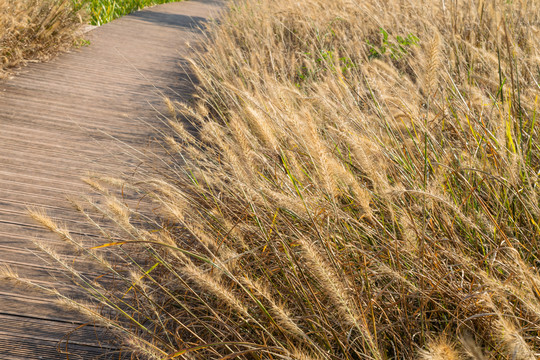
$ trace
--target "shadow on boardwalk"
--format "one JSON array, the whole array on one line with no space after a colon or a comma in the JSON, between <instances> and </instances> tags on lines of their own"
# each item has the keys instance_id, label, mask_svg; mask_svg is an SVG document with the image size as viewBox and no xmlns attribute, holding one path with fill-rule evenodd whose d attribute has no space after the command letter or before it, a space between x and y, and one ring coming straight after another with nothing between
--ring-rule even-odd
<instances>
[{"instance_id":1,"label":"shadow on boardwalk","mask_svg":"<svg viewBox=\"0 0 540 360\"><path fill-rule=\"evenodd\" d=\"M157 11L151 12L139 11L132 14L133 17L143 21L152 23L162 27L169 27L186 29L190 29L195 31L200 32L203 25L207 22L207 18L195 16L191 17L179 14L171 14Z\"/></svg>"}]
</instances>

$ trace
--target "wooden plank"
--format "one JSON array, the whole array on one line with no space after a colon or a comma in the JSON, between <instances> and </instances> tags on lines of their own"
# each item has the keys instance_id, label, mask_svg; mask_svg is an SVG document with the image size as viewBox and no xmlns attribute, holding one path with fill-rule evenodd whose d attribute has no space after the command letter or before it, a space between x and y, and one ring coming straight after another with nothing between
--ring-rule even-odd
<instances>
[{"instance_id":1,"label":"wooden plank","mask_svg":"<svg viewBox=\"0 0 540 360\"><path fill-rule=\"evenodd\" d=\"M117 359L128 358L117 353L112 353L108 355L103 355L103 350L98 347L90 346L82 346L74 344L67 344L67 352L66 345L53 340L46 340L22 337L4 332L0 332L0 359L5 360L62 360L70 359L88 360L89 359Z\"/></svg>"},{"instance_id":2,"label":"wooden plank","mask_svg":"<svg viewBox=\"0 0 540 360\"><path fill-rule=\"evenodd\" d=\"M45 341L58 341L58 334L67 334L66 337L69 336L69 342L75 345L95 347L100 338L106 336L108 331L102 327L95 327L92 323L78 324L72 324L71 322L28 317L5 314L0 314L0 323L2 323L0 330L0 335L8 333L20 337L37 339ZM31 335L37 329L39 329L39 336Z\"/></svg>"}]
</instances>

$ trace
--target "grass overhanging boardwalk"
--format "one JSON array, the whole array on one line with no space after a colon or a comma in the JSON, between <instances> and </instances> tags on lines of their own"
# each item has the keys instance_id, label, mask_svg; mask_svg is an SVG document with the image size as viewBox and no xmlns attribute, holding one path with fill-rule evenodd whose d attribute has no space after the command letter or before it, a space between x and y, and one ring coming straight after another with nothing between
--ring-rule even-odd
<instances>
[{"instance_id":1,"label":"grass overhanging boardwalk","mask_svg":"<svg viewBox=\"0 0 540 360\"><path fill-rule=\"evenodd\" d=\"M0 84L0 264L8 264L20 275L31 277L45 286L53 286L56 269L39 256L31 239L44 239L56 244L59 240L28 217L27 207L43 207L55 218L84 233L84 224L70 208L65 196L82 194L88 189L80 179L88 171L113 174L134 172L139 163L137 152L145 153L151 138L157 138L157 129L161 123L157 111L164 110L163 95L189 97L193 91L191 81L179 64L187 52L186 42L195 43L202 36L198 28L220 8L220 1L193 0L156 6L129 15L98 28L88 34L90 45L60 56L52 62L31 65L21 70L21 74ZM50 299L33 290L17 287L8 282L0 282L0 359L65 359L66 341L60 341L66 334L84 323L77 315L59 307ZM69 359L89 359L104 353L99 341L101 329L88 326L72 333L68 343Z\"/></svg>"}]
</instances>

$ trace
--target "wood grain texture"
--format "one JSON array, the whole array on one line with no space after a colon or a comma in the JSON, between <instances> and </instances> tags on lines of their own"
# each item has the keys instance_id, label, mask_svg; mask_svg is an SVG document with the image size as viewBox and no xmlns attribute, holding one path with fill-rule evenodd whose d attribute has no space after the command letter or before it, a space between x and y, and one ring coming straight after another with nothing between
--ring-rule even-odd
<instances>
[{"instance_id":1,"label":"wood grain texture","mask_svg":"<svg viewBox=\"0 0 540 360\"><path fill-rule=\"evenodd\" d=\"M30 277L44 286L57 286L69 293L70 283L61 280L62 274L36 250L32 240L36 238L56 246L62 242L33 221L27 214L28 207L45 208L54 218L67 225L78 235L98 238L98 234L71 209L66 197L79 195L89 190L80 179L89 172L104 173L113 175L128 174L135 170L147 153L154 152L152 145L164 126L164 96L189 100L194 90L191 79L182 63L188 52L186 43L195 44L202 38L201 26L221 9L223 2L215 0L191 0L185 2L164 4L137 12L95 29L86 35L91 44L62 55L48 63L32 64L10 79L0 83L0 264L8 264L21 275ZM44 295L3 281L0 285L0 359L68 359L88 359L117 359L123 356L109 347L102 340L107 337L107 330L86 324L77 313L65 310ZM100 272L66 248L62 253L71 261L77 261L88 275Z\"/></svg>"}]
</instances>

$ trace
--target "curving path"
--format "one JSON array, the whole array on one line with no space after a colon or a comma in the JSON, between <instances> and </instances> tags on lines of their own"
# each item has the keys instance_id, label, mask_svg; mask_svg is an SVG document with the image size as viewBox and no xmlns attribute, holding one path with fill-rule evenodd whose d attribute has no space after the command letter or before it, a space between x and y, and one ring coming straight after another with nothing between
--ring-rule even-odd
<instances>
[{"instance_id":1,"label":"curving path","mask_svg":"<svg viewBox=\"0 0 540 360\"><path fill-rule=\"evenodd\" d=\"M72 227L80 225L81 233L85 229L65 200L66 195L80 194L87 189L79 179L88 171L111 173L127 173L138 166L137 151L144 152L150 139L156 137L160 124L159 111L164 110L163 95L188 99L193 91L193 86L179 63L187 52L186 42L193 44L203 36L197 28L218 11L222 3L217 0L191 0L186 2L164 4L137 12L98 28L87 34L90 45L63 55L50 62L28 66L17 76L0 84L0 263L8 264L23 276L29 276L47 286L54 284L55 268L35 254L31 239L40 238L55 244L59 241L27 216L26 209L28 205L46 208L51 215ZM0 282L0 359L67 359L66 348L70 359L119 358L119 354L104 358L99 339L106 336L100 329L88 326L74 332L66 345L64 336L82 324L78 316L59 307L41 294L16 287L11 282Z\"/></svg>"}]
</instances>

